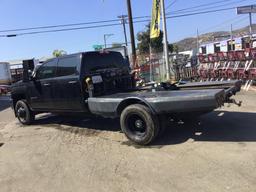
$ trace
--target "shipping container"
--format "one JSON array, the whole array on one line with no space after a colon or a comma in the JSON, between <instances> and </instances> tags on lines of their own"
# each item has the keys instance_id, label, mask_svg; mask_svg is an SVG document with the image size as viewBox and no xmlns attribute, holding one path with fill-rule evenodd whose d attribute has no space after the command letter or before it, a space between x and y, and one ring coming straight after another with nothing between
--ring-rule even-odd
<instances>
[{"instance_id":1,"label":"shipping container","mask_svg":"<svg viewBox=\"0 0 256 192\"><path fill-rule=\"evenodd\" d=\"M11 84L12 81L11 76L10 67L9 63L4 62L0 62L0 85L7 85Z\"/></svg>"}]
</instances>

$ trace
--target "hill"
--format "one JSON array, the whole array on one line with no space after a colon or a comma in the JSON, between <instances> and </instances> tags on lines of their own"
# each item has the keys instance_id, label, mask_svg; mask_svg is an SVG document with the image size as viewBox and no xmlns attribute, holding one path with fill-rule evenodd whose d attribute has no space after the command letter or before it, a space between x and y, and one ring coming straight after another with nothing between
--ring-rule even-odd
<instances>
[{"instance_id":1,"label":"hill","mask_svg":"<svg viewBox=\"0 0 256 192\"><path fill-rule=\"evenodd\" d=\"M215 32L212 32L203 34L199 36L199 42L202 43L210 42L214 41L218 41L222 40L227 39L230 34L230 32L228 31L219 31ZM189 37L174 43L174 44L178 45L179 49L179 51L185 51L189 50L194 49L197 47L197 38L195 37ZM247 26L233 31L233 36L236 37L247 35L249 34L249 26ZM254 24L252 29L254 33L256 30L256 24Z\"/></svg>"}]
</instances>

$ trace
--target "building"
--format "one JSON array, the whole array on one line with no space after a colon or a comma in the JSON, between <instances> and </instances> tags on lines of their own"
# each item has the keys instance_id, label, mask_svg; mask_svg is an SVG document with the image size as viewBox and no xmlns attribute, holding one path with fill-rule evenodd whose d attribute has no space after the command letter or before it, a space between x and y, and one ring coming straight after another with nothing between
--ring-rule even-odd
<instances>
[{"instance_id":1,"label":"building","mask_svg":"<svg viewBox=\"0 0 256 192\"><path fill-rule=\"evenodd\" d=\"M16 82L22 79L23 69L23 60L28 60L26 59L21 59L17 60L12 60L6 61L9 63L10 67L11 75L13 83L14 82ZM35 66L36 65L37 65L47 60L53 58L51 57L43 57L39 59L34 59Z\"/></svg>"},{"instance_id":2,"label":"building","mask_svg":"<svg viewBox=\"0 0 256 192\"><path fill-rule=\"evenodd\" d=\"M201 54L211 54L219 52L223 52L234 51L244 50L248 48L250 48L250 36L246 35L247 36L237 37L236 37L231 40L230 38L228 39L223 40L219 41L211 42L204 43L200 45L199 52ZM252 43L251 41L252 48L256 48L256 34L253 34L252 39Z\"/></svg>"}]
</instances>

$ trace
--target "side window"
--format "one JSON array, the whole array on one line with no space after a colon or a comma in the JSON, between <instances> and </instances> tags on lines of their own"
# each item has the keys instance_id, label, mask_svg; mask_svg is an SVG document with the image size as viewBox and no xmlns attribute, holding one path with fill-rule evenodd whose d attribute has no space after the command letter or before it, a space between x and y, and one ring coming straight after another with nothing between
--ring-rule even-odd
<instances>
[{"instance_id":1,"label":"side window","mask_svg":"<svg viewBox=\"0 0 256 192\"><path fill-rule=\"evenodd\" d=\"M68 57L59 59L58 63L57 72L57 76L64 76L73 75L77 74L77 67L79 63L79 57L75 56L71 57Z\"/></svg>"},{"instance_id":2,"label":"side window","mask_svg":"<svg viewBox=\"0 0 256 192\"><path fill-rule=\"evenodd\" d=\"M40 79L52 78L56 76L57 64L56 60L52 60L50 61L45 63L40 67L39 68L37 71L37 78Z\"/></svg>"}]
</instances>

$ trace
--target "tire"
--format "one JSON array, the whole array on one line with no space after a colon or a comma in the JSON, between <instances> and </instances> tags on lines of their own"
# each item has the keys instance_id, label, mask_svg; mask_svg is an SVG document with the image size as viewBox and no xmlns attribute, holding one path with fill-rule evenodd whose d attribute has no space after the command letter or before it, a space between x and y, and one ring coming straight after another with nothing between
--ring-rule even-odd
<instances>
[{"instance_id":1,"label":"tire","mask_svg":"<svg viewBox=\"0 0 256 192\"><path fill-rule=\"evenodd\" d=\"M153 115L150 109L147 107L143 105L139 104L134 104L125 108L122 113L120 119L121 128L122 130L125 134L128 139L137 144L142 145L146 145L152 142L157 136L159 132L159 124L157 116Z\"/></svg>"},{"instance_id":2,"label":"tire","mask_svg":"<svg viewBox=\"0 0 256 192\"><path fill-rule=\"evenodd\" d=\"M15 108L15 112L18 119L20 123L24 124L25 125L30 125L35 120L35 116L31 110L30 110L28 105L27 104L24 100L20 100L16 103Z\"/></svg>"}]
</instances>

